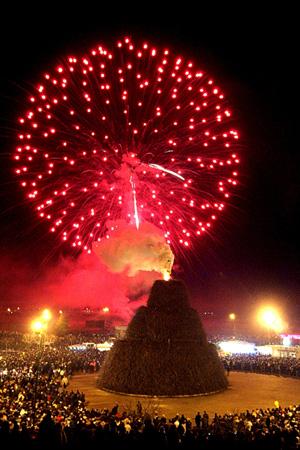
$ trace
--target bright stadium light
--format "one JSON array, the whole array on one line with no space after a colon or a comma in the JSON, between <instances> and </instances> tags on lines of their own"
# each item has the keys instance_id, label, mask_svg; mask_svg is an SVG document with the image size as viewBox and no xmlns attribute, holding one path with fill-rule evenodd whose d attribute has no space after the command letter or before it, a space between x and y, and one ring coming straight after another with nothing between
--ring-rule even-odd
<instances>
[{"instance_id":1,"label":"bright stadium light","mask_svg":"<svg viewBox=\"0 0 300 450\"><path fill-rule=\"evenodd\" d=\"M265 327L270 331L271 330L277 333L279 333L283 331L285 327L284 323L280 314L278 310L271 306L268 306L261 308L258 313L258 319L261 325Z\"/></svg>"},{"instance_id":2,"label":"bright stadium light","mask_svg":"<svg viewBox=\"0 0 300 450\"><path fill-rule=\"evenodd\" d=\"M222 341L218 343L221 349L224 353L233 354L255 354L255 343L249 343L251 342L230 340L231 341Z\"/></svg>"},{"instance_id":3,"label":"bright stadium light","mask_svg":"<svg viewBox=\"0 0 300 450\"><path fill-rule=\"evenodd\" d=\"M50 310L46 308L46 309L43 310L42 313L41 317L43 321L48 322L51 320L52 316L52 314Z\"/></svg>"},{"instance_id":4,"label":"bright stadium light","mask_svg":"<svg viewBox=\"0 0 300 450\"><path fill-rule=\"evenodd\" d=\"M32 331L36 333L42 333L46 328L46 324L39 320L34 320L33 322L32 320L31 327Z\"/></svg>"}]
</instances>

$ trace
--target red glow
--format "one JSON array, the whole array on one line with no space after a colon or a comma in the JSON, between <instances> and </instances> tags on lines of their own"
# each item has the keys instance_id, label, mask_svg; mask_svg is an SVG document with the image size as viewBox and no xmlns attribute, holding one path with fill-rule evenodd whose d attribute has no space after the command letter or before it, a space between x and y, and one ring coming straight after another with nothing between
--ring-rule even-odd
<instances>
[{"instance_id":1,"label":"red glow","mask_svg":"<svg viewBox=\"0 0 300 450\"><path fill-rule=\"evenodd\" d=\"M21 183L39 216L49 221L50 231L59 233L70 245L90 251L92 242L108 236L106 218L111 220L126 219L133 222L137 213L140 221L148 221L161 228L174 249L188 247L212 226L237 184L239 157L237 153L239 133L233 128L232 113L220 87L193 63L163 48L155 48L146 43L134 43L127 37L118 41L113 49L109 50L100 45L81 57L68 56L51 71L45 73L28 98L28 104L17 121L20 131L14 160L16 165L15 173L21 178ZM130 177L134 177L135 195L135 211L133 205Z\"/></svg>"}]
</instances>

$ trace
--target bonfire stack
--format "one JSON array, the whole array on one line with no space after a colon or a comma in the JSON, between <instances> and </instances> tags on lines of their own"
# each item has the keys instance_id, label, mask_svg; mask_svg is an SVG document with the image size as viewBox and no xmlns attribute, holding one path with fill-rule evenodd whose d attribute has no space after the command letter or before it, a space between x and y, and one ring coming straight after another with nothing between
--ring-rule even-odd
<instances>
[{"instance_id":1,"label":"bonfire stack","mask_svg":"<svg viewBox=\"0 0 300 450\"><path fill-rule=\"evenodd\" d=\"M225 374L214 345L208 343L200 318L196 311L189 306L187 291L185 285L180 281L175 280L165 281L158 280L154 283L146 306L140 307L129 324L124 340L117 340L108 354L99 375L98 384L100 388L121 393L156 396L169 396L205 394L216 392L226 389L228 384Z\"/></svg>"}]
</instances>

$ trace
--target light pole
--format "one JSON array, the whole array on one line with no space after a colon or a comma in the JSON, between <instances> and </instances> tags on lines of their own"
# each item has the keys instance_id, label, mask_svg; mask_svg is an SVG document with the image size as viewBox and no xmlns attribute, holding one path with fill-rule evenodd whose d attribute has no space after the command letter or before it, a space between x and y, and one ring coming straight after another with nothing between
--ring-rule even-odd
<instances>
[{"instance_id":1,"label":"light pole","mask_svg":"<svg viewBox=\"0 0 300 450\"><path fill-rule=\"evenodd\" d=\"M36 362L36 367L34 381L33 403L33 409L35 412L36 406L36 398L38 381L39 373L39 365L42 354L44 331L45 333L47 328L47 324L43 321L37 319L32 322L31 327L32 331L37 335L39 336L38 350L36 359L35 364Z\"/></svg>"},{"instance_id":2,"label":"light pole","mask_svg":"<svg viewBox=\"0 0 300 450\"><path fill-rule=\"evenodd\" d=\"M236 314L232 312L228 316L229 319L232 323L232 331L235 338L236 335Z\"/></svg>"}]
</instances>

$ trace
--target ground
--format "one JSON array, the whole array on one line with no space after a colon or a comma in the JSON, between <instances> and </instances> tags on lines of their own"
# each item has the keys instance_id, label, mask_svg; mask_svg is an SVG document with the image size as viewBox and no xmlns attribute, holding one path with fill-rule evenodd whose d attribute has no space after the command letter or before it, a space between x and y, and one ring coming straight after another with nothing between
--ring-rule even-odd
<instances>
[{"instance_id":1,"label":"ground","mask_svg":"<svg viewBox=\"0 0 300 450\"><path fill-rule=\"evenodd\" d=\"M205 396L201 396L178 398L149 398L111 393L101 390L96 387L97 374L85 374L75 375L70 382L69 389L84 391L89 408L107 408L111 409L117 401L120 411L129 409L134 409L139 399L145 409L152 413L156 411L160 414L164 414L168 417L172 417L177 413L184 413L185 416L193 418L198 411L202 412L206 410L210 417L216 412L220 414L227 412L238 412L260 408L274 407L274 401L278 401L281 406L287 406L295 404L300 404L300 380L276 376L249 373L231 372L229 376L229 389L222 393Z\"/></svg>"}]
</instances>

